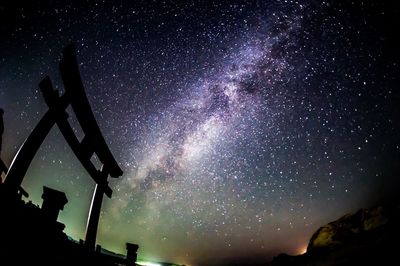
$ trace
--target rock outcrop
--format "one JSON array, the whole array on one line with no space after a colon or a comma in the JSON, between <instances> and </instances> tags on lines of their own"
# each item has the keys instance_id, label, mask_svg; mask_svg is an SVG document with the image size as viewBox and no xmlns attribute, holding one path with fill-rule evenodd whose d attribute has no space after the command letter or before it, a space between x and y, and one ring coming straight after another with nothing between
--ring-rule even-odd
<instances>
[{"instance_id":1,"label":"rock outcrop","mask_svg":"<svg viewBox=\"0 0 400 266\"><path fill-rule=\"evenodd\" d=\"M388 222L388 214L385 214L382 206L378 206L370 209L361 209L355 213L346 215L337 220L326 225L317 230L317 232L312 236L308 246L307 251L312 252L319 249L328 248L345 245L355 241L369 231L376 229L384 225Z\"/></svg>"},{"instance_id":2,"label":"rock outcrop","mask_svg":"<svg viewBox=\"0 0 400 266\"><path fill-rule=\"evenodd\" d=\"M346 215L318 229L311 238L306 253L298 256L290 256L285 254L281 254L273 259L271 265L311 265L315 266L346 265L390 265L390 261L396 259L396 255L398 251L400 233L399 220L400 207L377 206L369 209L361 209L355 213Z\"/></svg>"}]
</instances>

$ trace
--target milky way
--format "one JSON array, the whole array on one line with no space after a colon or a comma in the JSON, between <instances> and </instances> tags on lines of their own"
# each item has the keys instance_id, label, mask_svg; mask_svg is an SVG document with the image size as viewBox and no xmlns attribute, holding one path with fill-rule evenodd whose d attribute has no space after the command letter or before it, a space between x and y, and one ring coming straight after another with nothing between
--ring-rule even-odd
<instances>
[{"instance_id":1,"label":"milky way","mask_svg":"<svg viewBox=\"0 0 400 266\"><path fill-rule=\"evenodd\" d=\"M110 180L114 192L112 199L104 199L98 242L106 248L124 253L124 243L128 241L140 244L139 256L144 259L200 264L239 257L267 258L280 252L296 254L303 250L311 234L320 226L350 211L373 204L390 194L399 153L397 108L393 99L399 96L397 81L397 55L390 45L392 32L382 25L394 17L385 4L341 4L331 1L312 4L305 1L256 1L232 4L220 2L175 4L169 3L104 4L76 6L56 4L15 8L1 7L0 12L16 15L1 28L5 40L1 42L0 105L6 112L3 159L9 162L19 145L46 110L36 84L48 73L62 91L56 61L63 46L74 40L78 45L78 58L87 93L102 131L124 172L122 179ZM66 191L70 202L60 219L68 226L65 231L74 238L83 238L85 221L93 183L73 156L56 129L46 141L32 165L24 184L34 202L40 203L41 185L48 185Z\"/></svg>"}]
</instances>

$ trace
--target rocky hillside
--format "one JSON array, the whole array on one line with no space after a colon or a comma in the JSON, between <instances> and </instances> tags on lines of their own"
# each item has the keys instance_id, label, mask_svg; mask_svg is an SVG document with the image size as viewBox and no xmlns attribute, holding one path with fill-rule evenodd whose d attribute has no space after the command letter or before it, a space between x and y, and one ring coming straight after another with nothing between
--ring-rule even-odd
<instances>
[{"instance_id":1,"label":"rocky hillside","mask_svg":"<svg viewBox=\"0 0 400 266\"><path fill-rule=\"evenodd\" d=\"M290 256L285 254L281 254L272 261L271 265L312 265L317 266L340 265L391 265L390 261L396 258L395 254L398 252L400 231L399 220L400 207L392 207L378 206L367 209L361 209L355 213L346 215L318 229L311 238L306 253L298 256Z\"/></svg>"}]
</instances>

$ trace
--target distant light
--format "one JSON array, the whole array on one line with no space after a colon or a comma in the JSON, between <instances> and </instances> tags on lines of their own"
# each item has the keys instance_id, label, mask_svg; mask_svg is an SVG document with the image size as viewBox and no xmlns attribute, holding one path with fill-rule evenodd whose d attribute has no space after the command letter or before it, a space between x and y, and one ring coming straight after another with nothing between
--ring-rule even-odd
<instances>
[{"instance_id":1,"label":"distant light","mask_svg":"<svg viewBox=\"0 0 400 266\"><path fill-rule=\"evenodd\" d=\"M301 249L299 251L299 255L305 254L307 251L307 245L303 247L301 247Z\"/></svg>"},{"instance_id":2,"label":"distant light","mask_svg":"<svg viewBox=\"0 0 400 266\"><path fill-rule=\"evenodd\" d=\"M149 262L143 261L137 261L136 264L144 266L162 266L161 264Z\"/></svg>"}]
</instances>

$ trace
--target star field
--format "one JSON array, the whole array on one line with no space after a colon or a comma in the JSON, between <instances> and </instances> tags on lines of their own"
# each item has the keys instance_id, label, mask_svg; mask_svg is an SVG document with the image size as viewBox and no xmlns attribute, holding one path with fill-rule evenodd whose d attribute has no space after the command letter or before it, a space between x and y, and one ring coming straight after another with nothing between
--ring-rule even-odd
<instances>
[{"instance_id":1,"label":"star field","mask_svg":"<svg viewBox=\"0 0 400 266\"><path fill-rule=\"evenodd\" d=\"M9 163L19 146L47 109L36 84L46 75L50 75L59 89L63 90L56 63L62 48L71 41L78 44L78 59L84 84L97 120L108 144L124 172L122 178L110 181L114 197L104 200L97 242L106 248L123 253L125 241L140 244L139 256L145 259L202 265L238 257L268 258L281 252L297 254L307 245L309 238L318 227L347 213L390 198L395 193L400 151L398 99L398 55L394 34L398 9L387 4L380 4L295 1L197 2L176 3L168 1L64 4L57 2L13 8L0 5L0 30L4 38L0 43L0 106L6 111L2 158ZM41 186L46 185L66 192L69 202L59 219L66 224L65 232L75 239L84 238L86 218L94 183L79 164L57 130L53 129L32 164L23 185L35 203L40 204ZM72 114L71 123L77 124ZM76 125L77 135L82 134Z\"/></svg>"}]
</instances>

